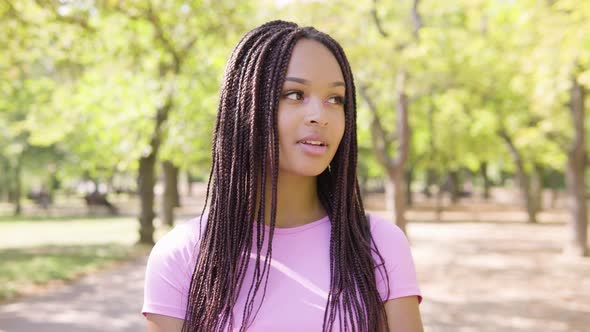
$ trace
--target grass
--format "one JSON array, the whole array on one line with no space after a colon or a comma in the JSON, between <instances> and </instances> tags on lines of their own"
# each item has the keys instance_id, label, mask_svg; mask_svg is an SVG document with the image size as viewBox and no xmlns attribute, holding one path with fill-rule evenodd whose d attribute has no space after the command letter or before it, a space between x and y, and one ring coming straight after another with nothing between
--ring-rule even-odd
<instances>
[{"instance_id":1,"label":"grass","mask_svg":"<svg viewBox=\"0 0 590 332\"><path fill-rule=\"evenodd\" d=\"M19 295L31 293L41 286L57 281L65 281L74 280L82 276L118 262L124 261L146 253L146 248L110 243L112 244L90 245L56 246L43 246L30 248L10 249L0 249L0 301L9 300Z\"/></svg>"},{"instance_id":2,"label":"grass","mask_svg":"<svg viewBox=\"0 0 590 332\"><path fill-rule=\"evenodd\" d=\"M43 219L22 217L18 218L0 217L0 303L18 296L31 293L40 288L52 283L72 280L114 264L146 255L149 251L148 247L135 245L138 237L138 223L136 219L128 217L118 218L103 217L73 218L59 218ZM168 230L159 228L155 235L156 240Z\"/></svg>"},{"instance_id":3,"label":"grass","mask_svg":"<svg viewBox=\"0 0 590 332\"><path fill-rule=\"evenodd\" d=\"M138 237L138 223L136 219L131 217L123 218L101 217L103 218L87 218L39 219L19 218L11 221L7 219L0 219L0 248L20 248L47 245L72 245L103 244L112 242L130 245L136 242Z\"/></svg>"}]
</instances>

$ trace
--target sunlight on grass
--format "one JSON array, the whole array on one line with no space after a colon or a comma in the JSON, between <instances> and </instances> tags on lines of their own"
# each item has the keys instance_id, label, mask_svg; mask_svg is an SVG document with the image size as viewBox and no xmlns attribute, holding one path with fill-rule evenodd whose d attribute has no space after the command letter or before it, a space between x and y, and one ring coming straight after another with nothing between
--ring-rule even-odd
<instances>
[{"instance_id":1,"label":"sunlight on grass","mask_svg":"<svg viewBox=\"0 0 590 332\"><path fill-rule=\"evenodd\" d=\"M129 217L117 218L103 218L31 220L24 218L10 221L6 218L0 219L0 248L21 248L45 245L103 244L112 242L130 245L135 243L138 239L138 222L136 218ZM156 240L169 230L168 229L158 228L155 235Z\"/></svg>"},{"instance_id":2,"label":"sunlight on grass","mask_svg":"<svg viewBox=\"0 0 590 332\"><path fill-rule=\"evenodd\" d=\"M136 218L115 218L95 217L74 219L58 218L49 219L15 218L1 217L0 222L0 301L4 301L24 293L55 280L72 280L116 262L147 255L149 247L135 245L138 238L138 223ZM155 234L156 240L170 230L166 228L158 228Z\"/></svg>"},{"instance_id":3,"label":"sunlight on grass","mask_svg":"<svg viewBox=\"0 0 590 332\"><path fill-rule=\"evenodd\" d=\"M114 262L121 261L146 254L150 248L135 246L129 246L113 243L108 244L94 245L58 246L42 246L31 248L5 249L0 251L0 297L0 301L8 299L20 293L53 280L70 280L98 269Z\"/></svg>"}]
</instances>

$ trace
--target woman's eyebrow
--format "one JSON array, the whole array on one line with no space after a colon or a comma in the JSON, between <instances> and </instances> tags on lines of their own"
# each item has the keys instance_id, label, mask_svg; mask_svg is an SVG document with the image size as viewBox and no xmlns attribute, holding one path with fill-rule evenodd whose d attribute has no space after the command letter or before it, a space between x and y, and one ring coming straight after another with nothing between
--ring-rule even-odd
<instances>
[{"instance_id":1,"label":"woman's eyebrow","mask_svg":"<svg viewBox=\"0 0 590 332\"><path fill-rule=\"evenodd\" d=\"M299 83L306 85L310 85L310 81L306 79L294 77L288 77L284 80L287 81L291 81ZM341 81L337 81L339 82L334 82L330 83L330 87L343 86L345 86L345 83Z\"/></svg>"}]
</instances>

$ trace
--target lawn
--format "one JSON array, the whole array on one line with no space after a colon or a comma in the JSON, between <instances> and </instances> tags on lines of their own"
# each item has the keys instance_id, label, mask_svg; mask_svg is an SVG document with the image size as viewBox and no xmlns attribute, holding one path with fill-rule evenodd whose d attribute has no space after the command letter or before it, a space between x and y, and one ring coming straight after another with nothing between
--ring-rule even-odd
<instances>
[{"instance_id":1,"label":"lawn","mask_svg":"<svg viewBox=\"0 0 590 332\"><path fill-rule=\"evenodd\" d=\"M125 217L121 218L99 217L75 218L22 218L0 217L0 302L8 300L22 294L29 294L52 283L73 280L81 276L148 253L150 248L143 246L136 246L138 222L135 218ZM168 229L159 229L156 233L157 239Z\"/></svg>"}]
</instances>

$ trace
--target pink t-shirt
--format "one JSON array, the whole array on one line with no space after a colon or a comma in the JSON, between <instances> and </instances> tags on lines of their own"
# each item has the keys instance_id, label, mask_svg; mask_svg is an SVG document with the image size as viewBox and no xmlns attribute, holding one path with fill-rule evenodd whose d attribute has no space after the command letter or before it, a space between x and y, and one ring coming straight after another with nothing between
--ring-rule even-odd
<instances>
[{"instance_id":1,"label":"pink t-shirt","mask_svg":"<svg viewBox=\"0 0 590 332\"><path fill-rule=\"evenodd\" d=\"M252 317L261 300L262 288L258 293L248 331L314 331L322 329L324 313L329 291L330 279L329 247L330 239L330 220L327 216L319 220L295 228L275 228L273 243L271 266L266 293L259 312L252 322ZM195 218L187 222L180 224L159 240L152 250L147 264L142 314L154 313L182 319L185 318L188 290L196 260L199 218ZM390 293L387 297L387 287L380 273L376 270L377 287L383 301L400 297L417 295L420 303L422 298L417 281L415 267L408 242L403 232L394 224L376 215L370 215L371 231L374 240L384 259L389 276ZM242 314L249 288L252 282L256 253L251 258L241 291L234 309L234 330L238 331L242 321ZM204 216L203 229L207 220ZM264 263L264 255L260 258ZM333 326L338 326L337 320ZM267 235L269 229L266 225Z\"/></svg>"}]
</instances>

